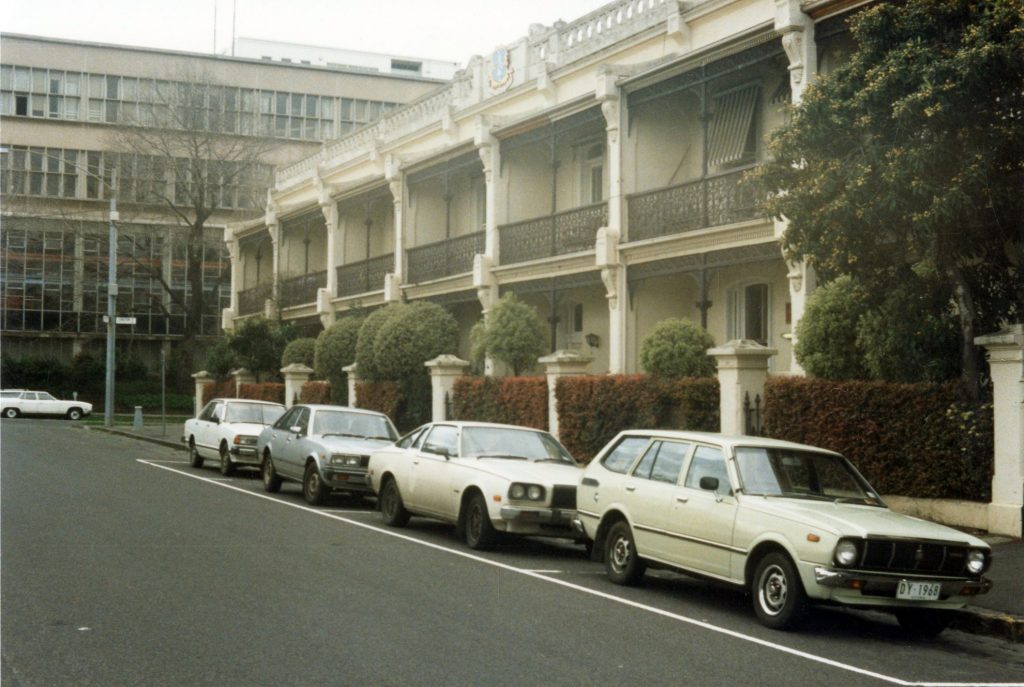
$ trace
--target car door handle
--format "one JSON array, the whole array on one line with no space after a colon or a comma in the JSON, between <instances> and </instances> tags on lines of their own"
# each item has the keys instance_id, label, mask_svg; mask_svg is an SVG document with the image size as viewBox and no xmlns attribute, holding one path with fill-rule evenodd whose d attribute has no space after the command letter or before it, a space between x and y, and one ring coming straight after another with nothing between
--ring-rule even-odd
<instances>
[{"instance_id":1,"label":"car door handle","mask_svg":"<svg viewBox=\"0 0 1024 687\"><path fill-rule=\"evenodd\" d=\"M690 497L682 495L678 495L677 497L676 495L676 501L680 503L687 503Z\"/></svg>"},{"instance_id":2,"label":"car door handle","mask_svg":"<svg viewBox=\"0 0 1024 687\"><path fill-rule=\"evenodd\" d=\"M624 489L628 492L634 492L636 491L636 487L634 486L628 486Z\"/></svg>"}]
</instances>

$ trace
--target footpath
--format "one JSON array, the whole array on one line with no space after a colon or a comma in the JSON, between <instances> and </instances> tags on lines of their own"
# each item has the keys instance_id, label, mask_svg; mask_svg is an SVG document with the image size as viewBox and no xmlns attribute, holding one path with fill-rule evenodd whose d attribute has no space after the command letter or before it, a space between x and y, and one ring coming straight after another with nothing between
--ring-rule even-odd
<instances>
[{"instance_id":1,"label":"footpath","mask_svg":"<svg viewBox=\"0 0 1024 687\"><path fill-rule=\"evenodd\" d=\"M995 636L1024 644L1024 541L1006 536L972 532L990 544L993 551L993 563L987 575L994 583L989 593L975 597L970 605L958 612L952 628L970 633ZM150 425L137 429L128 426L109 428L98 426L88 426L89 430L102 431L185 451L186 447L181 438L181 422L169 422L164 429L160 424Z\"/></svg>"}]
</instances>

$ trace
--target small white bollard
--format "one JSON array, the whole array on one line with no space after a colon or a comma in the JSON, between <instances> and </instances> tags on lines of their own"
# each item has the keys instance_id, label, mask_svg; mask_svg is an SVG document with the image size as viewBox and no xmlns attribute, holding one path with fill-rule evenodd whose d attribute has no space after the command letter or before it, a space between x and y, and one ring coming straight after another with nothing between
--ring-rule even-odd
<instances>
[{"instance_id":1,"label":"small white bollard","mask_svg":"<svg viewBox=\"0 0 1024 687\"><path fill-rule=\"evenodd\" d=\"M133 429L138 430L143 428L143 421L142 406L134 406Z\"/></svg>"}]
</instances>

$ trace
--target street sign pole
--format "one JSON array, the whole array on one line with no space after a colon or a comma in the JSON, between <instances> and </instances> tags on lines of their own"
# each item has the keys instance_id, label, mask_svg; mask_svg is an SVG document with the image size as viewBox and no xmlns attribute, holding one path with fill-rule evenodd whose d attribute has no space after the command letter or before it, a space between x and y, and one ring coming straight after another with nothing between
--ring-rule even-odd
<instances>
[{"instance_id":1,"label":"street sign pole","mask_svg":"<svg viewBox=\"0 0 1024 687\"><path fill-rule=\"evenodd\" d=\"M119 218L116 203L116 197L112 189L107 189L111 193L110 207L108 262L108 285L106 363L104 421L105 427L111 427L113 423L115 372L116 358L115 354L116 342L116 301L118 293L117 278L117 230L116 223Z\"/></svg>"}]
</instances>

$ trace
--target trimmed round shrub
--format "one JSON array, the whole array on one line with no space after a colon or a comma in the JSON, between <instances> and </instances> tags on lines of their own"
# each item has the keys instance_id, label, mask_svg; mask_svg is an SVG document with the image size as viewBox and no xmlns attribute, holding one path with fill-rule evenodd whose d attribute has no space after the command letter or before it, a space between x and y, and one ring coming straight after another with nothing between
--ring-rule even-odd
<instances>
[{"instance_id":1,"label":"trimmed round shrub","mask_svg":"<svg viewBox=\"0 0 1024 687\"><path fill-rule=\"evenodd\" d=\"M289 365L297 363L308 367L313 368L316 339L310 337L296 339L290 342L285 347L281 359L281 368L286 367Z\"/></svg>"},{"instance_id":2,"label":"trimmed round shrub","mask_svg":"<svg viewBox=\"0 0 1024 687\"><path fill-rule=\"evenodd\" d=\"M707 355L707 350L715 346L714 340L708 332L692 321L685 318L671 318L659 322L641 344L640 355L640 362L643 369L652 375L671 378L686 377L703 377L715 375L716 370L715 361Z\"/></svg>"},{"instance_id":3,"label":"trimmed round shrub","mask_svg":"<svg viewBox=\"0 0 1024 687\"><path fill-rule=\"evenodd\" d=\"M796 358L807 373L815 377L834 380L853 379L866 379L867 371L863 363L863 354L857 343L858 321L869 309L868 298L863 288L849 276L842 276L818 288L808 300L805 312L797 326Z\"/></svg>"},{"instance_id":4,"label":"trimmed round shrub","mask_svg":"<svg viewBox=\"0 0 1024 687\"><path fill-rule=\"evenodd\" d=\"M513 294L506 294L487 313L486 319L474 326L471 335L474 362L479 362L483 357L488 355L512 368L513 375L517 376L534 367L538 359L546 350L546 327L540 316L533 307L521 301Z\"/></svg>"},{"instance_id":5,"label":"trimmed round shrub","mask_svg":"<svg viewBox=\"0 0 1024 687\"><path fill-rule=\"evenodd\" d=\"M454 354L458 351L459 333L458 323L450 313L439 305L424 301L419 301L407 305L395 315L382 324L375 337L375 359L376 371L381 379L402 380L415 376L425 376L427 372L423 363L442 354Z\"/></svg>"},{"instance_id":6,"label":"trimmed round shrub","mask_svg":"<svg viewBox=\"0 0 1024 687\"><path fill-rule=\"evenodd\" d=\"M362 324L357 339L355 360L358 367L358 374L361 379L374 380L386 379L381 373L377 364L376 355L378 350L377 335L381 328L393 318L398 317L409 305L401 303L392 303L371 313Z\"/></svg>"},{"instance_id":7,"label":"trimmed round shrub","mask_svg":"<svg viewBox=\"0 0 1024 687\"><path fill-rule=\"evenodd\" d=\"M331 400L336 403L347 403L347 377L343 369L356 361L356 347L360 330L365 320L361 317L349 316L336 321L333 325L319 334L316 340L313 365L316 376L330 382L331 392Z\"/></svg>"}]
</instances>

